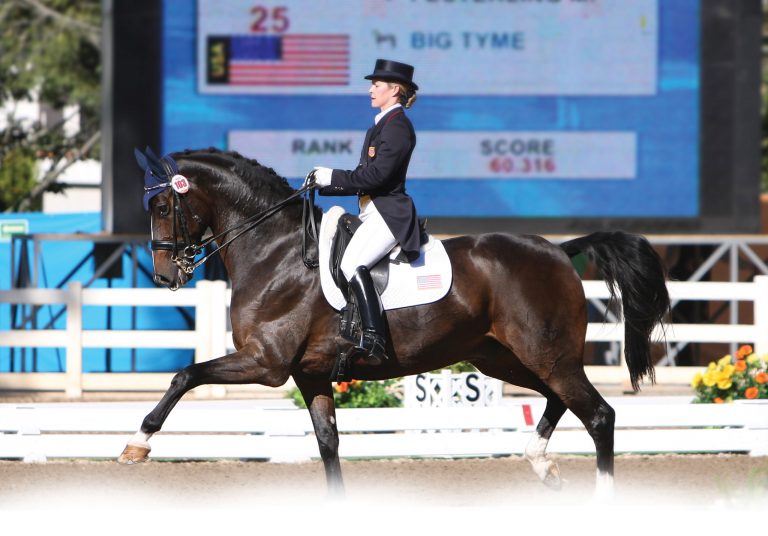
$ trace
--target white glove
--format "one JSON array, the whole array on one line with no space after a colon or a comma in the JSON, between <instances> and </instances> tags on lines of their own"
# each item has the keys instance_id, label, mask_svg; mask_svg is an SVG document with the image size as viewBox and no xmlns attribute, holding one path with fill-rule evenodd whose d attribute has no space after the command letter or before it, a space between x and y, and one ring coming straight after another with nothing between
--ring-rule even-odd
<instances>
[{"instance_id":1,"label":"white glove","mask_svg":"<svg viewBox=\"0 0 768 536\"><path fill-rule=\"evenodd\" d=\"M332 171L334 171L330 168L324 167L318 167L314 167L315 175L315 183L320 187L331 186Z\"/></svg>"}]
</instances>

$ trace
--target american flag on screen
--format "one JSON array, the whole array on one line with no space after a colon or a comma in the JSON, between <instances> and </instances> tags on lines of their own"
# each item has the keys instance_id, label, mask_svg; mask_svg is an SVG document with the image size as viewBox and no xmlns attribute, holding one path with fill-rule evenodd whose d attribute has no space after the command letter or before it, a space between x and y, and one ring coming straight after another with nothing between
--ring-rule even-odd
<instances>
[{"instance_id":1,"label":"american flag on screen","mask_svg":"<svg viewBox=\"0 0 768 536\"><path fill-rule=\"evenodd\" d=\"M417 289L419 290L438 289L442 287L442 282L441 275L428 275L424 276L417 276Z\"/></svg>"},{"instance_id":2,"label":"american flag on screen","mask_svg":"<svg viewBox=\"0 0 768 536\"><path fill-rule=\"evenodd\" d=\"M290 35L254 35L208 36L208 83L213 84L223 84L235 86L341 86L349 84L349 36L341 34L324 35L310 34L294 34Z\"/></svg>"}]
</instances>

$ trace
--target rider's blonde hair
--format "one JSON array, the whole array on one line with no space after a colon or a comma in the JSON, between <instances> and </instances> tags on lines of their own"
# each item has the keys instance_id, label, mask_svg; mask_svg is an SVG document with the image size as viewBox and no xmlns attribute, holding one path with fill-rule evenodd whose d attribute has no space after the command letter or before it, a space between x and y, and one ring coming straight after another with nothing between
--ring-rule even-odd
<instances>
[{"instance_id":1,"label":"rider's blonde hair","mask_svg":"<svg viewBox=\"0 0 768 536\"><path fill-rule=\"evenodd\" d=\"M405 108L409 108L413 105L417 98L416 94L416 90L411 87L401 83L395 82L387 82L390 88L396 86L399 88L399 93L398 97L399 101Z\"/></svg>"}]
</instances>

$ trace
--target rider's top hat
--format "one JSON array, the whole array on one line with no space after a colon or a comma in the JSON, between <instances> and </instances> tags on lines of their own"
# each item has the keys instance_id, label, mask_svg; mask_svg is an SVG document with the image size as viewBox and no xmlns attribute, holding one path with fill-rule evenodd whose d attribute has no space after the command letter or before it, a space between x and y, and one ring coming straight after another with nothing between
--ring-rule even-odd
<instances>
[{"instance_id":1,"label":"rider's top hat","mask_svg":"<svg viewBox=\"0 0 768 536\"><path fill-rule=\"evenodd\" d=\"M373 73L365 77L365 79L372 80L379 80L395 82L399 82L409 86L418 91L418 86L412 80L414 67L410 65L390 60L377 59Z\"/></svg>"}]
</instances>

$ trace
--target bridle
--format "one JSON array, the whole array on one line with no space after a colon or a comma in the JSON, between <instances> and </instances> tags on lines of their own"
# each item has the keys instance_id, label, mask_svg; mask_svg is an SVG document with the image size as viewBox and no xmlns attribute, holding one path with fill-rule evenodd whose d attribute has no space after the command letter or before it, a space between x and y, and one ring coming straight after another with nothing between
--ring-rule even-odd
<instances>
[{"instance_id":1,"label":"bridle","mask_svg":"<svg viewBox=\"0 0 768 536\"><path fill-rule=\"evenodd\" d=\"M173 240L157 240L153 238L150 242L150 250L155 251L171 251L171 260L181 271L190 276L210 258L241 236L254 228L303 195L302 226L302 261L308 269L315 269L318 265L318 260L310 258L307 252L308 241L317 242L317 230L314 215L314 198L315 192L314 171L312 171L302 187L288 197L258 213L253 215L215 235L208 236L197 243L192 243L184 207L190 212L191 216L198 224L202 225L202 220L192 209L183 194L172 188L170 180L166 182L144 188L146 193L161 188L171 188L173 196ZM239 229L237 233L196 261L195 258L220 237ZM182 242L178 241L178 231L180 227L182 238ZM173 172L168 167L169 177ZM167 165L163 159L162 164Z\"/></svg>"},{"instance_id":2,"label":"bridle","mask_svg":"<svg viewBox=\"0 0 768 536\"><path fill-rule=\"evenodd\" d=\"M171 251L171 260L181 269L186 273L192 274L195 267L189 268L194 264L194 260L197 255L205 246L205 244L193 244L190 235L186 217L182 204L184 205L198 224L202 224L201 218L193 212L188 202L177 192L173 190L173 199L172 240L163 240L151 239L149 248L153 251ZM178 241L178 229L181 228L182 241Z\"/></svg>"}]
</instances>

